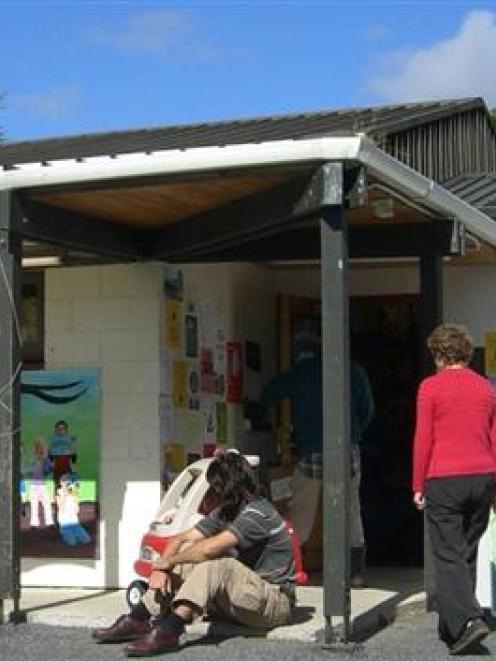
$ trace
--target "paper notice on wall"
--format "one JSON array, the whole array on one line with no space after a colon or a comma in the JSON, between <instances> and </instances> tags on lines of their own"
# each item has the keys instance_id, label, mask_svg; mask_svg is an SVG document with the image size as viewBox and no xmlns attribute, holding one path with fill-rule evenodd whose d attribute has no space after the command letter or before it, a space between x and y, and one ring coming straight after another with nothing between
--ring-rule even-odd
<instances>
[{"instance_id":1,"label":"paper notice on wall","mask_svg":"<svg viewBox=\"0 0 496 661\"><path fill-rule=\"evenodd\" d=\"M182 360L173 360L173 389L172 398L174 406L178 408L186 408L188 396L188 367L186 361Z\"/></svg>"},{"instance_id":2,"label":"paper notice on wall","mask_svg":"<svg viewBox=\"0 0 496 661\"><path fill-rule=\"evenodd\" d=\"M187 313L185 316L185 354L187 358L197 358L198 354L199 332L199 324L198 315L191 313Z\"/></svg>"},{"instance_id":3,"label":"paper notice on wall","mask_svg":"<svg viewBox=\"0 0 496 661\"><path fill-rule=\"evenodd\" d=\"M182 342L182 337L183 319L182 312L183 304L179 301L172 299L166 299L165 306L165 340L167 348L181 348Z\"/></svg>"},{"instance_id":4,"label":"paper notice on wall","mask_svg":"<svg viewBox=\"0 0 496 661\"><path fill-rule=\"evenodd\" d=\"M204 430L204 417L201 412L193 411L186 408L177 408L174 410L175 416L174 428L175 434L173 442L182 444L186 450L186 454L193 452L201 453L203 444Z\"/></svg>"},{"instance_id":5,"label":"paper notice on wall","mask_svg":"<svg viewBox=\"0 0 496 661\"><path fill-rule=\"evenodd\" d=\"M216 335L214 358L214 369L217 374L225 374L225 354L226 350L225 333L223 329L218 329Z\"/></svg>"},{"instance_id":6,"label":"paper notice on wall","mask_svg":"<svg viewBox=\"0 0 496 661\"><path fill-rule=\"evenodd\" d=\"M217 441L219 445L226 445L228 442L228 430L227 409L227 405L223 400L222 402L216 402L217 433Z\"/></svg>"},{"instance_id":7,"label":"paper notice on wall","mask_svg":"<svg viewBox=\"0 0 496 661\"><path fill-rule=\"evenodd\" d=\"M201 449L203 444L204 430L204 418L201 412L190 411L183 416L183 431L189 453L196 451L201 453Z\"/></svg>"},{"instance_id":8,"label":"paper notice on wall","mask_svg":"<svg viewBox=\"0 0 496 661\"><path fill-rule=\"evenodd\" d=\"M231 403L238 403L242 402L244 381L243 361L242 348L241 343L236 341L227 342L227 372L226 376L227 386L227 401Z\"/></svg>"},{"instance_id":9,"label":"paper notice on wall","mask_svg":"<svg viewBox=\"0 0 496 661\"><path fill-rule=\"evenodd\" d=\"M181 269L171 266L166 266L164 273L164 278L163 282L164 294L165 298L181 301L183 300L184 292L184 278Z\"/></svg>"},{"instance_id":10,"label":"paper notice on wall","mask_svg":"<svg viewBox=\"0 0 496 661\"><path fill-rule=\"evenodd\" d=\"M200 369L198 363L192 363L188 365L188 408L192 410L199 411L200 409Z\"/></svg>"},{"instance_id":11,"label":"paper notice on wall","mask_svg":"<svg viewBox=\"0 0 496 661\"><path fill-rule=\"evenodd\" d=\"M183 444L179 443L169 443L165 448L165 460L169 469L174 472L178 473L183 470L186 466L186 450Z\"/></svg>"},{"instance_id":12,"label":"paper notice on wall","mask_svg":"<svg viewBox=\"0 0 496 661\"><path fill-rule=\"evenodd\" d=\"M496 331L486 332L485 339L485 370L486 376L496 376Z\"/></svg>"},{"instance_id":13,"label":"paper notice on wall","mask_svg":"<svg viewBox=\"0 0 496 661\"><path fill-rule=\"evenodd\" d=\"M200 382L200 391L206 393L213 393L215 390L215 383L214 379L215 377L213 363L213 353L212 349L203 346L200 351L200 367L201 371Z\"/></svg>"},{"instance_id":14,"label":"paper notice on wall","mask_svg":"<svg viewBox=\"0 0 496 661\"><path fill-rule=\"evenodd\" d=\"M205 403L203 412L204 426L204 444L216 446L217 440L217 411L215 402L210 401Z\"/></svg>"}]
</instances>

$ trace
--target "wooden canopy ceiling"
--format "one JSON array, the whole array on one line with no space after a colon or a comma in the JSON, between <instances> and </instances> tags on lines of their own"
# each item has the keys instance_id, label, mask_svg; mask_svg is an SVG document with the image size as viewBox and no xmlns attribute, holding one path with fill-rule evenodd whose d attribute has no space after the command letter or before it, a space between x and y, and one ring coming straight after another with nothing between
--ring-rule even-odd
<instances>
[{"instance_id":1,"label":"wooden canopy ceiling","mask_svg":"<svg viewBox=\"0 0 496 661\"><path fill-rule=\"evenodd\" d=\"M225 206L231 202L238 201L275 188L279 184L294 182L298 184L304 174L293 170L288 172L254 172L246 174L229 174L196 178L191 180L148 183L137 183L90 187L29 193L29 198L50 206L84 215L88 217L142 231L159 229ZM352 224L364 224L368 225L425 222L430 216L398 199L394 200L391 194L380 189L370 189L368 207L350 210L348 221ZM391 214L381 212L376 204L380 200L391 200Z\"/></svg>"},{"instance_id":2,"label":"wooden canopy ceiling","mask_svg":"<svg viewBox=\"0 0 496 661\"><path fill-rule=\"evenodd\" d=\"M309 190L316 165L303 168L270 168L177 177L117 181L23 191L25 239L29 240L24 255L43 253L39 245L50 245L71 264L88 263L87 255L94 255L95 262L153 259L175 262L196 261L267 261L316 258L320 255L317 217L295 215L295 208ZM440 242L442 252L449 252L451 222L436 222L431 214L372 180L369 184L367 205L347 210L347 222L350 227L350 255L358 257L417 255L430 240Z\"/></svg>"}]
</instances>

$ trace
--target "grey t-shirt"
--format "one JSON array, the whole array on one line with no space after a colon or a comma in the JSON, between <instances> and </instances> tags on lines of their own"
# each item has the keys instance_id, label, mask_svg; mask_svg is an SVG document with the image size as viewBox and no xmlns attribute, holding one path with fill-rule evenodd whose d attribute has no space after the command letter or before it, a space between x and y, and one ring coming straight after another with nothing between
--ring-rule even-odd
<instances>
[{"instance_id":1,"label":"grey t-shirt","mask_svg":"<svg viewBox=\"0 0 496 661\"><path fill-rule=\"evenodd\" d=\"M268 582L274 584L284 586L286 590L292 592L295 580L295 570L291 539L285 522L272 504L267 499L258 499L247 504L232 522L222 521L219 517L218 510L214 510L211 514L200 521L195 527L207 538L226 530L230 530L238 540L237 549L239 561L252 569Z\"/></svg>"}]
</instances>

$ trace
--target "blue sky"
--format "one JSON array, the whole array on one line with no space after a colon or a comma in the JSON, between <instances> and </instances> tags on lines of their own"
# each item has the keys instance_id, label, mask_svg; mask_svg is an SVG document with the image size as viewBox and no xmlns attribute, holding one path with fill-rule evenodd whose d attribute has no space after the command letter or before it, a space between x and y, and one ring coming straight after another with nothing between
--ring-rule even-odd
<instances>
[{"instance_id":1,"label":"blue sky","mask_svg":"<svg viewBox=\"0 0 496 661\"><path fill-rule=\"evenodd\" d=\"M71 134L282 113L452 97L482 95L492 107L496 104L496 1L416 0L366 0L208 1L168 1L0 0L0 90L5 93L0 123L8 141Z\"/></svg>"}]
</instances>

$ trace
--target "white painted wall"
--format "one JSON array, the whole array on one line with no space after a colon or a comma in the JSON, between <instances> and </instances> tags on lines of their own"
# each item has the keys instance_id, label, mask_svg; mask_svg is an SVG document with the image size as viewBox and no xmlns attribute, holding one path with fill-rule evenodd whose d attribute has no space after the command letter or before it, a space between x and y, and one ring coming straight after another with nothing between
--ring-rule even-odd
<instances>
[{"instance_id":1,"label":"white painted wall","mask_svg":"<svg viewBox=\"0 0 496 661\"><path fill-rule=\"evenodd\" d=\"M496 330L496 266L451 267L447 266L444 271L445 277L444 300L444 317L446 321L452 321L466 324L474 338L476 345L483 346L485 342L485 332Z\"/></svg>"},{"instance_id":2,"label":"white painted wall","mask_svg":"<svg viewBox=\"0 0 496 661\"><path fill-rule=\"evenodd\" d=\"M157 265L120 265L100 267L47 270L46 276L46 368L83 367L100 367L102 392L100 492L101 523L100 528L100 560L53 560L24 559L22 563L22 585L37 585L103 587L125 586L134 575L132 566L137 554L141 537L158 507L160 496L160 470L158 413L160 312L161 296L161 267Z\"/></svg>"},{"instance_id":3,"label":"white painted wall","mask_svg":"<svg viewBox=\"0 0 496 661\"><path fill-rule=\"evenodd\" d=\"M443 271L444 299L444 320L467 324L477 345L483 346L486 331L496 329L496 267L491 265L471 266L455 266L445 263ZM419 273L416 265L403 265L395 267L369 268L351 266L350 270L349 289L350 295L361 296L385 294L406 294L419 292ZM318 267L309 267L305 269L298 267L288 267L275 270L274 286L277 291L295 295L320 297L320 272Z\"/></svg>"}]
</instances>

